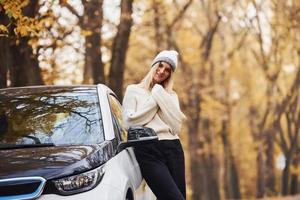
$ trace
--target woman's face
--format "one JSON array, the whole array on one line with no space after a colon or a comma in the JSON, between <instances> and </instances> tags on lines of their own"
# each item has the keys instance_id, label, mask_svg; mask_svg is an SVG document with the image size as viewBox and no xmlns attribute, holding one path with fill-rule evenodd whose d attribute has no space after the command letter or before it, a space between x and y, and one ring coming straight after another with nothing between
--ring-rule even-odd
<instances>
[{"instance_id":1,"label":"woman's face","mask_svg":"<svg viewBox=\"0 0 300 200\"><path fill-rule=\"evenodd\" d=\"M164 62L159 62L157 68L153 77L153 80L155 84L159 84L163 83L166 79L168 79L171 74L172 69L170 65L168 63Z\"/></svg>"}]
</instances>

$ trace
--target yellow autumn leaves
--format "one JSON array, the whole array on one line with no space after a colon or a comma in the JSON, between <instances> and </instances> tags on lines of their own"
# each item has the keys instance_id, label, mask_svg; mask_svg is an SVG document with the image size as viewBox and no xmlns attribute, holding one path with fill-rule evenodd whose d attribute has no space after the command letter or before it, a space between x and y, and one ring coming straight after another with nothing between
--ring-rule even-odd
<instances>
[{"instance_id":1,"label":"yellow autumn leaves","mask_svg":"<svg viewBox=\"0 0 300 200\"><path fill-rule=\"evenodd\" d=\"M0 0L0 12L2 12L6 14L8 20L0 22L0 36L5 36L14 35L23 37L32 34L36 35L41 28L41 27L36 19L26 16L23 15L23 13L22 9L29 4L29 0ZM10 31L10 30L14 32L10 32Z\"/></svg>"}]
</instances>

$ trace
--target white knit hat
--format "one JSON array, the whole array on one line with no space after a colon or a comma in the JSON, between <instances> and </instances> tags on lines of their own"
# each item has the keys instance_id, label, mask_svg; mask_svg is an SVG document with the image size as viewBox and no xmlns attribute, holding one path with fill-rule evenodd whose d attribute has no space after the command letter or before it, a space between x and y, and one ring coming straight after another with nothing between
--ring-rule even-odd
<instances>
[{"instance_id":1,"label":"white knit hat","mask_svg":"<svg viewBox=\"0 0 300 200\"><path fill-rule=\"evenodd\" d=\"M164 51L159 52L153 60L151 66L152 67L157 63L162 61L165 62L166 62L171 65L173 71L175 71L175 70L177 66L178 60L177 55L178 57L178 52L174 50L162 50Z\"/></svg>"}]
</instances>

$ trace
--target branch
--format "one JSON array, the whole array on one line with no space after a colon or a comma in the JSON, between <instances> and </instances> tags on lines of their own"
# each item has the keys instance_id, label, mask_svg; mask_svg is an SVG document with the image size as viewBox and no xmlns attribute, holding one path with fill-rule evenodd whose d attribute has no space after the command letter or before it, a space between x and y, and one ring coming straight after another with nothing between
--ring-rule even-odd
<instances>
[{"instance_id":1,"label":"branch","mask_svg":"<svg viewBox=\"0 0 300 200\"><path fill-rule=\"evenodd\" d=\"M295 79L291 87L289 92L279 105L277 107L275 114L276 115L280 116L286 109L290 101L291 100L294 93L294 92L298 90L300 85L300 67L299 65L298 69Z\"/></svg>"},{"instance_id":2,"label":"branch","mask_svg":"<svg viewBox=\"0 0 300 200\"><path fill-rule=\"evenodd\" d=\"M261 131L262 132L267 120L268 116L270 112L270 107L271 106L267 105L267 108L262 119L261 123L259 125L259 131Z\"/></svg>"},{"instance_id":3,"label":"branch","mask_svg":"<svg viewBox=\"0 0 300 200\"><path fill-rule=\"evenodd\" d=\"M263 69L267 76L268 64L267 66L266 56L263 49L263 42L262 33L261 22L259 18L258 14L255 15L255 16L257 24L259 31L258 37L260 50L262 58L262 65ZM259 12L255 0L252 0L252 2L255 8L256 12L257 13Z\"/></svg>"},{"instance_id":4,"label":"branch","mask_svg":"<svg viewBox=\"0 0 300 200\"><path fill-rule=\"evenodd\" d=\"M188 0L188 2L183 6L182 10L180 10L178 14L169 25L170 28L172 28L179 20L185 13L187 9L193 1L194 0Z\"/></svg>"},{"instance_id":5,"label":"branch","mask_svg":"<svg viewBox=\"0 0 300 200\"><path fill-rule=\"evenodd\" d=\"M212 45L213 39L218 27L219 23L221 19L221 17L216 10L217 20L213 26L209 29L206 35L203 39L200 46L202 48L206 47L205 48L204 52L202 54L202 58L203 56L205 63L209 57L211 50L210 52Z\"/></svg>"},{"instance_id":6,"label":"branch","mask_svg":"<svg viewBox=\"0 0 300 200\"><path fill-rule=\"evenodd\" d=\"M247 37L248 33L248 31L245 31L240 40L238 41L236 46L230 51L229 52L227 55L227 58L230 59L232 58L236 51L238 51L242 46L244 42L246 37Z\"/></svg>"},{"instance_id":7,"label":"branch","mask_svg":"<svg viewBox=\"0 0 300 200\"><path fill-rule=\"evenodd\" d=\"M288 136L292 144L293 137L292 133L292 129L291 125L292 123L290 118L289 113L285 113L286 122L287 124L287 128Z\"/></svg>"},{"instance_id":8,"label":"branch","mask_svg":"<svg viewBox=\"0 0 300 200\"><path fill-rule=\"evenodd\" d=\"M296 136L295 137L296 144L296 148L299 149L300 152L299 142L298 139L299 141L299 137L298 137L300 133L300 112L298 112L297 121L295 127Z\"/></svg>"},{"instance_id":9,"label":"branch","mask_svg":"<svg viewBox=\"0 0 300 200\"><path fill-rule=\"evenodd\" d=\"M80 20L82 17L83 16L80 16L76 10L75 11L74 7L71 6L67 1L63 0L59 0L60 5L65 7L74 15Z\"/></svg>"},{"instance_id":10,"label":"branch","mask_svg":"<svg viewBox=\"0 0 300 200\"><path fill-rule=\"evenodd\" d=\"M277 129L279 130L280 142L279 142L284 154L287 155L288 153L288 149L287 144L285 140L284 135L280 122L280 117L279 120L274 122L274 126L276 130Z\"/></svg>"}]
</instances>

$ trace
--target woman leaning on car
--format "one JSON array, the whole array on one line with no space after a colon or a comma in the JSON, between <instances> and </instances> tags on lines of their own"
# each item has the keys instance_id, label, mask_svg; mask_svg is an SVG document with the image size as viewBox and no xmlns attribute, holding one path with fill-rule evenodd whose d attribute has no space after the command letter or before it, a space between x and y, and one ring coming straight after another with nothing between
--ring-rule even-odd
<instances>
[{"instance_id":1,"label":"woman leaning on car","mask_svg":"<svg viewBox=\"0 0 300 200\"><path fill-rule=\"evenodd\" d=\"M182 200L186 198L184 155L182 147L178 135L180 131L182 121L185 117L180 108L177 94L173 90L173 74L177 66L177 59L178 53L173 50L165 50L156 55L152 63L151 68L142 81L138 84L129 85L126 90L123 102L123 117L127 127L139 125L149 127L155 130L159 138L158 142L141 146L135 147L134 151L138 162L140 166L142 175L148 185L159 200Z\"/></svg>"}]
</instances>

